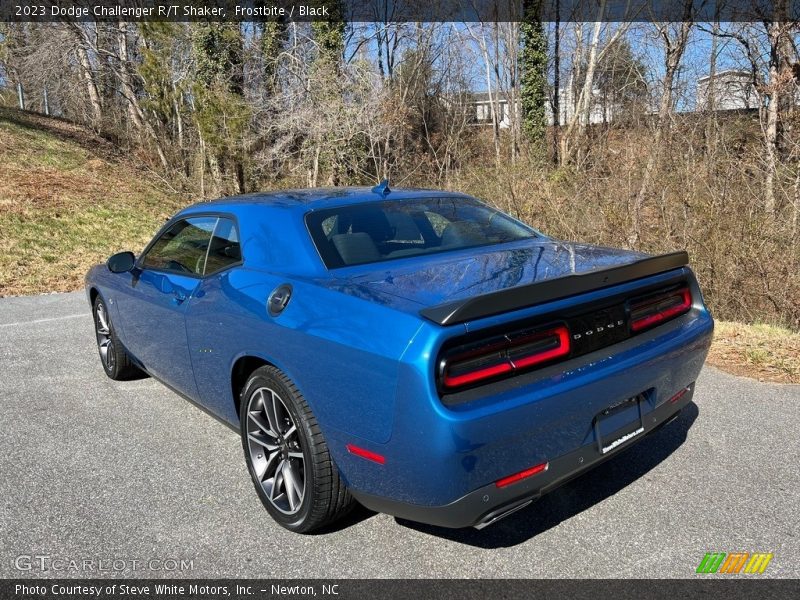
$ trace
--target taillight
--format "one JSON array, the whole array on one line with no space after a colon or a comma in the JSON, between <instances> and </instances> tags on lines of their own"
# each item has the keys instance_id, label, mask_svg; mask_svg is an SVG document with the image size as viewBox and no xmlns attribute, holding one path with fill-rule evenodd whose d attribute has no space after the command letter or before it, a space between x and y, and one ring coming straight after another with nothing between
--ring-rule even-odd
<instances>
[{"instance_id":1,"label":"taillight","mask_svg":"<svg viewBox=\"0 0 800 600\"><path fill-rule=\"evenodd\" d=\"M569 331L565 325L559 325L547 329L520 331L474 345L466 349L458 349L444 359L441 370L442 382L443 386L448 389L463 387L517 371L527 369L567 356L570 351L570 340Z\"/></svg>"},{"instance_id":2,"label":"taillight","mask_svg":"<svg viewBox=\"0 0 800 600\"><path fill-rule=\"evenodd\" d=\"M543 472L547 471L549 467L549 463L546 462L535 466L510 476L501 479L495 482L496 488L503 488Z\"/></svg>"},{"instance_id":3,"label":"taillight","mask_svg":"<svg viewBox=\"0 0 800 600\"><path fill-rule=\"evenodd\" d=\"M690 389L691 388L687 387L682 389L671 397L669 398L668 402L670 403L674 403L681 399Z\"/></svg>"},{"instance_id":4,"label":"taillight","mask_svg":"<svg viewBox=\"0 0 800 600\"><path fill-rule=\"evenodd\" d=\"M347 444L346 447L349 453L382 465L385 464L385 457L381 455L368 450L357 446L353 444Z\"/></svg>"},{"instance_id":5,"label":"taillight","mask_svg":"<svg viewBox=\"0 0 800 600\"><path fill-rule=\"evenodd\" d=\"M630 326L632 332L639 332L662 323L690 311L692 304L691 294L687 286L660 295L632 302L630 306Z\"/></svg>"}]
</instances>

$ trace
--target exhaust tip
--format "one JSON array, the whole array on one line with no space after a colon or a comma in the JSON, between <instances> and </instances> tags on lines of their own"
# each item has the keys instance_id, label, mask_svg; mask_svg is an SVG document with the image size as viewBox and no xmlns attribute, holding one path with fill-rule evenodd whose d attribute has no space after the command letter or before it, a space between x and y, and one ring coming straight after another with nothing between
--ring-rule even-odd
<instances>
[{"instance_id":1,"label":"exhaust tip","mask_svg":"<svg viewBox=\"0 0 800 600\"><path fill-rule=\"evenodd\" d=\"M514 513L528 506L533 502L534 498L529 498L529 499L510 505L488 514L476 524L473 527L478 530L481 530Z\"/></svg>"}]
</instances>

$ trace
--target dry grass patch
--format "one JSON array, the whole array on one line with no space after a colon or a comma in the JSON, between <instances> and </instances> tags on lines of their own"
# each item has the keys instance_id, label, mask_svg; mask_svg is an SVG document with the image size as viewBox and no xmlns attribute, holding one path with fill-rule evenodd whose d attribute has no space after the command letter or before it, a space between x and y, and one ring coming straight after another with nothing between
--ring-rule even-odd
<instances>
[{"instance_id":1,"label":"dry grass patch","mask_svg":"<svg viewBox=\"0 0 800 600\"><path fill-rule=\"evenodd\" d=\"M708 360L710 364L732 373L764 381L784 383L800 383L800 333L795 333L783 328L764 324L749 325L733 322L717 321L714 340Z\"/></svg>"},{"instance_id":2,"label":"dry grass patch","mask_svg":"<svg viewBox=\"0 0 800 600\"><path fill-rule=\"evenodd\" d=\"M186 199L163 190L149 174L119 155L108 142L75 125L26 113L0 110L0 236L5 251L0 255L0 296L18 295L79 289L88 268L119 250L140 250L166 218L186 204Z\"/></svg>"}]
</instances>

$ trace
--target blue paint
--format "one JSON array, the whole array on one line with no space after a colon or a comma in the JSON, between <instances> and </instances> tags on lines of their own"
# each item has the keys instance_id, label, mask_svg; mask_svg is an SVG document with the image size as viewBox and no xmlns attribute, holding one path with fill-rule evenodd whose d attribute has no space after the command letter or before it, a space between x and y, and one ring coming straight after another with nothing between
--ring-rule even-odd
<instances>
[{"instance_id":1,"label":"blue paint","mask_svg":"<svg viewBox=\"0 0 800 600\"><path fill-rule=\"evenodd\" d=\"M114 301L112 315L124 346L152 373L236 427L238 416L231 386L232 366L243 356L256 356L277 366L295 382L314 412L345 482L363 492L422 505L443 505L507 475L565 454L593 440L592 418L612 403L652 389L645 413L697 378L710 345L713 323L690 269L648 277L648 285L683 276L691 287L695 304L690 312L629 341L567 362L554 373L500 390L490 384L485 396L448 409L438 395L434 378L436 356L444 343L453 337L569 308L577 299L570 298L445 328L418 316L420 308L579 272L633 262L642 254L556 241L531 230L532 238L510 243L326 270L303 221L308 211L377 200L370 187L322 190L300 190L242 196L194 205L177 214L171 222L190 215L224 215L237 220L243 263L204 278L157 272L138 267L131 273L113 274L103 265L92 268L86 279L87 287ZM278 317L270 317L265 304L270 293L283 283L293 286L290 303ZM581 295L580 302L594 303L619 293L634 293L644 282L637 281ZM401 189L390 192L393 202L411 198L470 198L455 193ZM352 456L344 447L351 442L387 457L383 466ZM186 298L176 305L176 294Z\"/></svg>"}]
</instances>

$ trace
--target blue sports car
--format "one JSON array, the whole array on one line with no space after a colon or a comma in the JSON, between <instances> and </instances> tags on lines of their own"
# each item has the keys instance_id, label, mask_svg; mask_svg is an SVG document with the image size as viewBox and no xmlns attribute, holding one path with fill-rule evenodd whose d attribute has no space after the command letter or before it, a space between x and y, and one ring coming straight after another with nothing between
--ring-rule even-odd
<instances>
[{"instance_id":1,"label":"blue sports car","mask_svg":"<svg viewBox=\"0 0 800 600\"><path fill-rule=\"evenodd\" d=\"M468 195L415 189L391 190L385 182L374 188L314 189L245 195L192 205L171 218L138 256L126 251L91 269L85 280L103 369L112 380L150 374L240 433L246 464L259 497L273 518L289 530L308 533L340 518L356 501L373 510L444 527L485 527L643 438L675 417L689 401L712 339L713 322L683 251L659 256L554 240Z\"/></svg>"}]
</instances>

